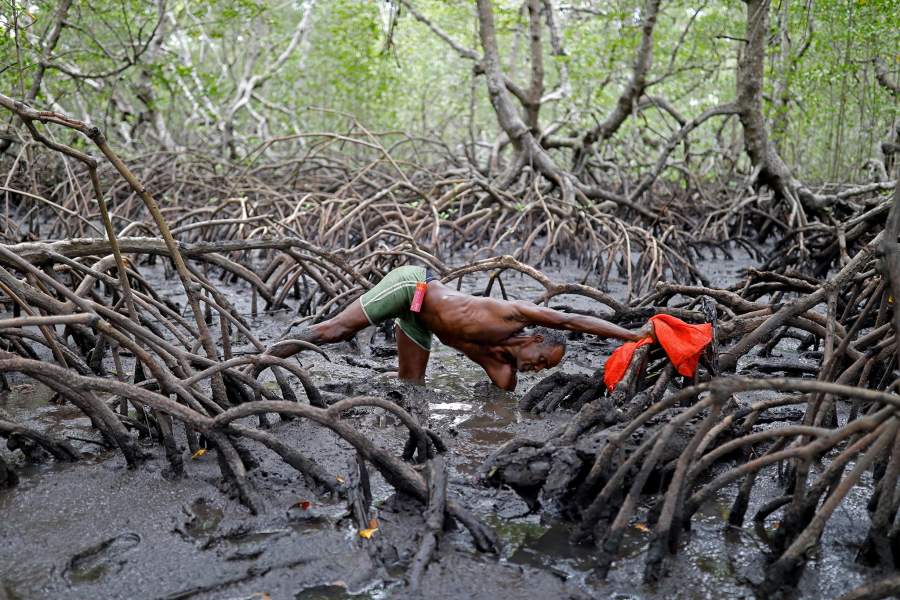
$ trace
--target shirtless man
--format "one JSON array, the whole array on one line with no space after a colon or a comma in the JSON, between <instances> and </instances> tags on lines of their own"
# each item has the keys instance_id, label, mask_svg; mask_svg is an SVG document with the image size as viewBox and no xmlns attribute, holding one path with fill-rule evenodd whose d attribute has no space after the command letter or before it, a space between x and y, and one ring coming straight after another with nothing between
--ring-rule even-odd
<instances>
[{"instance_id":1,"label":"shirtless man","mask_svg":"<svg viewBox=\"0 0 900 600\"><path fill-rule=\"evenodd\" d=\"M406 266L393 269L373 288L335 317L303 330L295 339L316 344L325 344L347 340L360 330L390 318L395 318L400 378L423 383L430 354L432 333L443 343L460 351L483 368L492 383L505 390L513 390L517 382L517 372L538 371L558 365L565 353L566 337L554 330L575 331L626 340L637 340L652 334L649 325L638 332L633 332L598 318L560 312L525 301L508 301L465 294L444 285L423 267ZM267 353L284 358L302 350L302 345L288 339L271 346ZM418 282L426 282L426 292L419 313L409 310ZM526 332L528 326L536 328Z\"/></svg>"}]
</instances>

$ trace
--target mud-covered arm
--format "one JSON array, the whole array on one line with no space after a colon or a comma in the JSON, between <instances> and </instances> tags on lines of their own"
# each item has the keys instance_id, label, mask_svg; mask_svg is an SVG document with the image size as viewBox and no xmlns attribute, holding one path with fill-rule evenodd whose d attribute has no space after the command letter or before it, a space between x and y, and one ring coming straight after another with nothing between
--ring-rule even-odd
<instances>
[{"instance_id":1,"label":"mud-covered arm","mask_svg":"<svg viewBox=\"0 0 900 600\"><path fill-rule=\"evenodd\" d=\"M574 331L592 334L606 338L614 338L632 341L638 340L652 334L652 329L648 325L638 331L633 331L626 329L602 319L583 315L565 313L531 303L521 301L515 303L517 309L522 316L529 324L556 329Z\"/></svg>"}]
</instances>

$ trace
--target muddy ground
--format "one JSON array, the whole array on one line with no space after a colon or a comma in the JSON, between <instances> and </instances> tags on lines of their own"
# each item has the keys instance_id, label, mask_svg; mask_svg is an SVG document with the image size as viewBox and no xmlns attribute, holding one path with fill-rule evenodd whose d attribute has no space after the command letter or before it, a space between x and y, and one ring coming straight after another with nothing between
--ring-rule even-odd
<instances>
[{"instance_id":1,"label":"muddy ground","mask_svg":"<svg viewBox=\"0 0 900 600\"><path fill-rule=\"evenodd\" d=\"M0 407L24 424L71 439L88 457L77 464L50 463L20 468L21 483L10 491L0 491L0 600L62 598L261 599L406 598L403 566L416 550L421 507L399 497L376 475L373 480L380 541L389 560L386 568L373 562L368 547L375 542L360 538L341 500L315 494L302 477L261 446L245 444L260 461L250 475L267 508L254 517L220 486L219 470L212 452L193 461L185 447L186 477L176 480L168 479L162 448L147 446L155 457L137 470L128 470L122 458L90 441L98 438L74 407L52 403L49 391L22 379L12 379L13 392L0 397ZM728 528L725 521L734 489L727 489L696 516L691 536L659 585L653 589L640 583L648 534L637 519L606 582L592 578L593 548L569 545L566 524L531 513L512 490L481 487L473 475L485 457L501 443L518 435L540 438L572 415L564 411L546 418L519 413L516 399L541 377L524 374L514 394L492 388L479 368L436 340L425 390L406 386L387 374L348 364L347 358L381 366L396 365L392 344L370 330L358 335L358 345L344 344L329 348L332 363L306 352L300 359L323 390L346 395L400 393L408 407L427 412L429 424L449 445L450 493L497 528L504 545L500 556L478 554L463 528L447 532L422 584L425 598L749 598L762 575L764 543L750 525L743 529ZM866 486L858 487L828 525L820 552L807 565L798 598L831 598L875 576L852 560L866 530ZM349 446L313 423L278 421L273 431L336 473L346 477L353 455ZM395 421L374 409L345 415L377 443L399 453L405 438ZM575 339L561 368L587 374L600 366L615 344ZM263 342L278 337L294 317L281 311L251 320ZM728 284L749 260L712 260L703 267L716 284ZM505 288L517 298L535 298L539 289L527 280L509 276ZM222 284L238 308L249 314L248 291ZM777 496L775 470L762 471L760 481ZM564 297L558 301L577 308L598 308L584 299ZM157 271L147 270L176 299L178 290ZM466 279L469 291L483 288L486 277ZM571 270L546 270L555 279L575 278ZM754 497L748 515L768 498ZM2 448L7 460L19 458Z\"/></svg>"}]
</instances>

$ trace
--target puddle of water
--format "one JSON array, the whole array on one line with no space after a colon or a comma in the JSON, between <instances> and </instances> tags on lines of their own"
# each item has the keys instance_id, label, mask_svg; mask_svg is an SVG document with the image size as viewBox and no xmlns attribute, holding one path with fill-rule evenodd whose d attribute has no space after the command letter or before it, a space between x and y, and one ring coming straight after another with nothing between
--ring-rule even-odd
<instances>
[{"instance_id":1,"label":"puddle of water","mask_svg":"<svg viewBox=\"0 0 900 600\"><path fill-rule=\"evenodd\" d=\"M249 544L260 542L276 537L291 533L292 529L288 528L278 528L267 530L258 530L227 537L228 542L236 545Z\"/></svg>"},{"instance_id":2,"label":"puddle of water","mask_svg":"<svg viewBox=\"0 0 900 600\"><path fill-rule=\"evenodd\" d=\"M513 563L551 569L568 577L578 576L581 580L598 565L598 553L595 547L589 544L576 545L571 542L571 529L567 523L558 520L545 525L535 520L507 521L497 518L492 523L505 543L509 546L505 559ZM621 547L621 555L626 558L632 558L643 553L650 534L630 527L624 535Z\"/></svg>"},{"instance_id":3,"label":"puddle of water","mask_svg":"<svg viewBox=\"0 0 900 600\"><path fill-rule=\"evenodd\" d=\"M480 379L474 377L473 364L456 350L444 345L435 338L434 342L426 380L428 388L441 396L449 395L457 400L471 400L473 392L473 385Z\"/></svg>"},{"instance_id":4,"label":"puddle of water","mask_svg":"<svg viewBox=\"0 0 900 600\"><path fill-rule=\"evenodd\" d=\"M387 597L380 591L369 590L354 594L349 591L346 586L337 584L331 585L325 584L307 588L299 592L294 596L295 600L345 600L349 599L362 600L377 600Z\"/></svg>"},{"instance_id":5,"label":"puddle of water","mask_svg":"<svg viewBox=\"0 0 900 600\"><path fill-rule=\"evenodd\" d=\"M0 580L0 598L7 600L23 600L23 597L16 592L13 585L7 582Z\"/></svg>"},{"instance_id":6,"label":"puddle of water","mask_svg":"<svg viewBox=\"0 0 900 600\"><path fill-rule=\"evenodd\" d=\"M56 394L52 389L38 382L29 380L28 383L13 385L9 392L0 394L0 408L9 413L13 420L24 425L36 428L45 433L64 438L70 435L92 437L92 429L90 419L76 407L68 403L57 404L55 400Z\"/></svg>"},{"instance_id":7,"label":"puddle of water","mask_svg":"<svg viewBox=\"0 0 900 600\"><path fill-rule=\"evenodd\" d=\"M433 403L428 406L433 411L468 411L472 408L470 404L463 402L449 402L445 403Z\"/></svg>"},{"instance_id":8,"label":"puddle of water","mask_svg":"<svg viewBox=\"0 0 900 600\"><path fill-rule=\"evenodd\" d=\"M737 583L741 568L748 557L732 552L734 548L752 548L754 535L744 530L737 530L735 545L725 544L732 548L722 548L721 531L724 525L723 514L726 504L724 499L706 506L696 515L692 540L683 539L679 559L690 577L690 581L663 579L658 590L652 590L641 582L646 551L651 537L650 531L641 523L636 522L625 531L617 557L607 582L595 580L592 574L599 564L597 548L591 544L576 545L571 542L571 524L558 520L547 524L539 522L537 516L511 521L496 517L490 520L505 546L504 561L549 571L564 579L573 581L596 597L603 591L603 597L618 598L668 597L705 598L723 597L728 594L715 595L716 589L739 593L748 591L743 585Z\"/></svg>"},{"instance_id":9,"label":"puddle of water","mask_svg":"<svg viewBox=\"0 0 900 600\"><path fill-rule=\"evenodd\" d=\"M542 524L535 518L531 520L507 520L495 515L488 519L488 523L493 527L502 542L504 554L503 558L508 559L519 551L525 543L539 538L550 528L546 525Z\"/></svg>"},{"instance_id":10,"label":"puddle of water","mask_svg":"<svg viewBox=\"0 0 900 600\"><path fill-rule=\"evenodd\" d=\"M224 516L224 510L211 504L204 498L197 498L191 505L189 511L192 517L185 526L185 531L192 537L197 538L205 536L211 533L218 527Z\"/></svg>"},{"instance_id":11,"label":"puddle of water","mask_svg":"<svg viewBox=\"0 0 900 600\"><path fill-rule=\"evenodd\" d=\"M519 435L509 427L523 420L541 421L541 418L520 414L517 408L518 399L515 395L494 389L482 390L480 385L474 392L470 389L471 403L458 403L465 406L465 410L455 416L449 424L449 428L459 431L459 443L454 450L463 460L457 467L461 473L470 475L475 473L486 456L500 445ZM469 378L477 374L473 368L468 370Z\"/></svg>"},{"instance_id":12,"label":"puddle of water","mask_svg":"<svg viewBox=\"0 0 900 600\"><path fill-rule=\"evenodd\" d=\"M467 430L467 439L472 442L481 446L487 446L496 447L509 440L517 436L516 434L504 429L490 426L490 423L477 417L473 417L461 423L458 428Z\"/></svg>"},{"instance_id":13,"label":"puddle of water","mask_svg":"<svg viewBox=\"0 0 900 600\"><path fill-rule=\"evenodd\" d=\"M294 533L305 533L316 530L323 530L332 528L334 526L334 522L329 518L322 516L313 516L307 519L291 521L290 527Z\"/></svg>"},{"instance_id":14,"label":"puddle of water","mask_svg":"<svg viewBox=\"0 0 900 600\"><path fill-rule=\"evenodd\" d=\"M294 600L388 600L394 597L393 591L404 586L403 582L406 572L404 567L397 565L386 567L388 582L378 579L373 580L369 579L355 583L351 580L336 580L329 583L323 583L306 587L294 594ZM427 594L421 597L444 597L440 595Z\"/></svg>"},{"instance_id":15,"label":"puddle of water","mask_svg":"<svg viewBox=\"0 0 900 600\"><path fill-rule=\"evenodd\" d=\"M125 533L100 543L77 554L71 558L64 572L64 577L71 583L97 582L104 577L118 572L128 561L121 557L141 543L141 537L135 533Z\"/></svg>"},{"instance_id":16,"label":"puddle of water","mask_svg":"<svg viewBox=\"0 0 900 600\"><path fill-rule=\"evenodd\" d=\"M7 411L16 419L29 417L39 410L47 407L54 394L53 390L43 384L29 380L29 383L14 385L10 391L0 395L0 407Z\"/></svg>"}]
</instances>

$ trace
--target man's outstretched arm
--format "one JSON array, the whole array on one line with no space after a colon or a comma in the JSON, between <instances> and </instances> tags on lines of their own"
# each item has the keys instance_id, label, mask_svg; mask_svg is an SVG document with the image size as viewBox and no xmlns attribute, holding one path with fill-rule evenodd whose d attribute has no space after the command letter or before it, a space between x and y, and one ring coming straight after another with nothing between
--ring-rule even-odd
<instances>
[{"instance_id":1,"label":"man's outstretched arm","mask_svg":"<svg viewBox=\"0 0 900 600\"><path fill-rule=\"evenodd\" d=\"M582 315L565 313L548 308L539 306L529 302L519 301L514 303L517 310L529 324L551 328L592 334L603 337L635 341L652 335L652 328L649 324L640 330L636 331L629 330L599 318Z\"/></svg>"}]
</instances>

